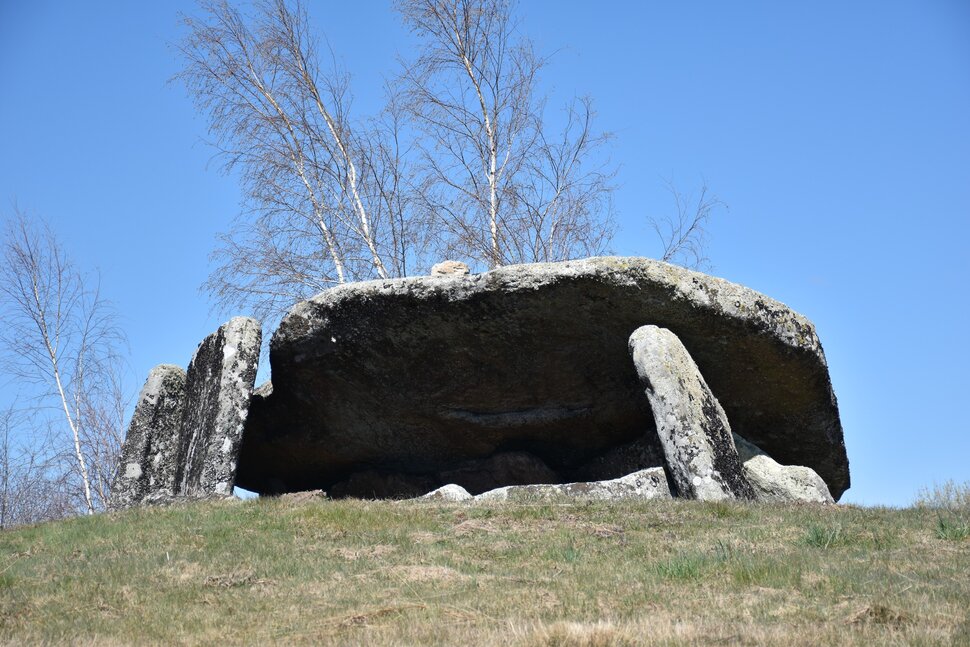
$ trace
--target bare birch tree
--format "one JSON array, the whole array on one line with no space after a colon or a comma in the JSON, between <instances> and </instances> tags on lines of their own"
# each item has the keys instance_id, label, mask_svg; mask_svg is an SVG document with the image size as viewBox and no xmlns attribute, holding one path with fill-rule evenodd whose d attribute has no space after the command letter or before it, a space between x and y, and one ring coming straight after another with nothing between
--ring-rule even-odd
<instances>
[{"instance_id":1,"label":"bare birch tree","mask_svg":"<svg viewBox=\"0 0 970 647\"><path fill-rule=\"evenodd\" d=\"M121 379L117 358L111 350L112 356L106 364L107 372L98 378L98 384L94 387L89 379L87 388L91 390L82 399L82 405L79 412L81 439L81 445L87 458L90 482L98 507L102 509L106 507L118 466L117 462L125 435L127 422L126 412L130 398Z\"/></svg>"},{"instance_id":2,"label":"bare birch tree","mask_svg":"<svg viewBox=\"0 0 970 647\"><path fill-rule=\"evenodd\" d=\"M218 265L205 287L221 306L246 306L265 318L333 284L351 280L403 276L426 268L426 254L454 255L487 267L518 261L557 260L601 252L612 234L611 172L596 154L607 138L592 129L593 111L589 99L575 101L563 114L561 131L546 126L543 101L533 89L542 63L527 40L515 36L506 0L406 0L398 4L405 21L422 39L424 50L398 83L388 88L386 108L373 119L352 118L349 76L322 50L311 32L308 15L298 0L257 0L245 14L226 0L202 2L202 17L184 19L188 34L179 47L184 65L179 77L209 121L210 131L227 170L238 170L244 189L246 207L213 256Z\"/></svg>"},{"instance_id":3,"label":"bare birch tree","mask_svg":"<svg viewBox=\"0 0 970 647\"><path fill-rule=\"evenodd\" d=\"M13 472L14 461L12 457L11 418L13 414L12 408L0 414L0 531L10 524L11 499L17 478Z\"/></svg>"},{"instance_id":4,"label":"bare birch tree","mask_svg":"<svg viewBox=\"0 0 970 647\"><path fill-rule=\"evenodd\" d=\"M661 218L648 217L648 221L659 239L663 250L661 260L681 265L688 268L702 270L709 270L710 264L707 255L707 232L706 228L715 209L727 206L715 196L709 195L706 184L702 186L695 200L693 196L680 193L671 183L667 182L668 188L675 201L675 214Z\"/></svg>"},{"instance_id":5,"label":"bare birch tree","mask_svg":"<svg viewBox=\"0 0 970 647\"><path fill-rule=\"evenodd\" d=\"M18 211L7 223L0 262L0 295L4 324L0 337L7 351L3 358L3 368L23 386L32 387L40 408L55 415L51 422L58 421L70 460L72 479L80 492L84 510L90 514L104 505L122 434L121 423L125 403L117 380L120 357L116 349L125 341L108 303L101 297L98 284L89 282L70 261L47 224Z\"/></svg>"},{"instance_id":6,"label":"bare birch tree","mask_svg":"<svg viewBox=\"0 0 970 647\"><path fill-rule=\"evenodd\" d=\"M406 217L401 155L399 111L392 109L381 119L355 123L350 116L349 77L331 60L328 68L322 64L318 44L310 32L307 15L298 1L264 0L255 3L252 12L246 15L224 0L203 3L204 17L184 19L189 33L179 47L185 64L179 76L210 121L210 131L228 169L240 171L248 209L214 256L220 265L205 287L223 305L249 305L263 317L336 283L366 278L385 278L403 274L412 251L410 244L421 237Z\"/></svg>"},{"instance_id":7,"label":"bare birch tree","mask_svg":"<svg viewBox=\"0 0 970 647\"><path fill-rule=\"evenodd\" d=\"M544 122L545 99L536 94L537 78L545 61L536 55L529 39L516 35L508 0L399 0L398 7L405 21L422 42L422 54L407 66L402 80L410 112L422 134L424 182L421 195L448 247L492 267L508 263L559 260L602 252L613 232L610 196L612 172L606 163L596 163L596 152L608 139L591 128L594 115L589 98L567 105L565 125L560 133L551 133Z\"/></svg>"},{"instance_id":8,"label":"bare birch tree","mask_svg":"<svg viewBox=\"0 0 970 647\"><path fill-rule=\"evenodd\" d=\"M0 530L18 525L29 524L66 517L76 511L61 465L61 457L49 435L33 433L27 440L19 431L34 421L23 411L10 407L0 413Z\"/></svg>"}]
</instances>

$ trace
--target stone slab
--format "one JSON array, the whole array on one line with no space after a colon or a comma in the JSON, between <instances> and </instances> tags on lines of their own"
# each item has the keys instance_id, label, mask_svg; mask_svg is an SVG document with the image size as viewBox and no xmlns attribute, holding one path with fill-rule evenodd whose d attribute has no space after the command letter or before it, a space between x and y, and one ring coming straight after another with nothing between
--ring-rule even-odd
<instances>
[{"instance_id":1,"label":"stone slab","mask_svg":"<svg viewBox=\"0 0 970 647\"><path fill-rule=\"evenodd\" d=\"M250 318L238 317L229 321L202 341L191 360L186 376L186 395L185 410L181 425L176 482L176 495L192 497L212 495L231 496L236 478L239 449L248 412L259 359L261 332L259 322Z\"/></svg>"},{"instance_id":2,"label":"stone slab","mask_svg":"<svg viewBox=\"0 0 970 647\"><path fill-rule=\"evenodd\" d=\"M180 427L184 411L186 373L181 367L162 364L152 369L139 395L120 454L117 474L111 488L109 509L122 509L140 504L148 497L171 497L174 491Z\"/></svg>"},{"instance_id":3,"label":"stone slab","mask_svg":"<svg viewBox=\"0 0 970 647\"><path fill-rule=\"evenodd\" d=\"M675 334L665 328L649 325L636 329L629 339L630 353L653 412L659 439L665 455L665 463L676 487L678 496L701 500L754 499L754 492L746 477L734 443L728 419L688 352Z\"/></svg>"}]
</instances>

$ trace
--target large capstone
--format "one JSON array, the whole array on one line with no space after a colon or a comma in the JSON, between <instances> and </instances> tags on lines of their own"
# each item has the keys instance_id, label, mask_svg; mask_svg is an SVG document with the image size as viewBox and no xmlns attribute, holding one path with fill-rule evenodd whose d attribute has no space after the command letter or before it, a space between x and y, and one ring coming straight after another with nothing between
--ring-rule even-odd
<instances>
[{"instance_id":1,"label":"large capstone","mask_svg":"<svg viewBox=\"0 0 970 647\"><path fill-rule=\"evenodd\" d=\"M182 368L174 365L159 365L152 369L139 395L121 452L116 476L111 489L109 504L110 509L123 509L140 503L148 497L171 497L174 491L180 426L184 411L186 374Z\"/></svg>"},{"instance_id":2,"label":"large capstone","mask_svg":"<svg viewBox=\"0 0 970 647\"><path fill-rule=\"evenodd\" d=\"M270 353L274 388L254 398L241 450L236 484L259 493L325 489L366 471L441 480L464 466L501 453L523 452L537 458L562 483L590 478L611 479L660 463L636 465L624 456L661 456L652 412L627 351L627 340L636 328L651 324L669 329L683 342L736 431L784 464L810 466L838 497L849 485L849 474L838 411L822 349L812 323L780 303L742 286L667 264L638 258L595 258L578 261L503 267L486 273L372 281L337 286L293 307L272 339Z\"/></svg>"},{"instance_id":3,"label":"large capstone","mask_svg":"<svg viewBox=\"0 0 970 647\"><path fill-rule=\"evenodd\" d=\"M235 480L239 449L245 422L248 414L260 351L261 335L259 322L249 318L238 317L229 321L202 341L191 360L186 377L186 403L181 425L176 481L176 495L194 497L231 495Z\"/></svg>"},{"instance_id":4,"label":"large capstone","mask_svg":"<svg viewBox=\"0 0 970 647\"><path fill-rule=\"evenodd\" d=\"M629 349L646 395L651 404L659 438L670 474L680 496L702 500L753 499L754 493L746 478L735 446L727 417L680 340L669 330L650 325L636 329L629 339Z\"/></svg>"}]
</instances>

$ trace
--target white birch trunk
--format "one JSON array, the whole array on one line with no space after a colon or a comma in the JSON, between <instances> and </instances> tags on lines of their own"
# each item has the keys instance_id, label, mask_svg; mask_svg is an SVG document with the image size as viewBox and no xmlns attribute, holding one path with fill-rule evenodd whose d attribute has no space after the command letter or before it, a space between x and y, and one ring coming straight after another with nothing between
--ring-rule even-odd
<instances>
[{"instance_id":1,"label":"white birch trunk","mask_svg":"<svg viewBox=\"0 0 970 647\"><path fill-rule=\"evenodd\" d=\"M499 267L501 259L498 240L497 167L497 138L482 89L479 81L475 74L471 61L468 56L460 33L456 28L454 32L465 70L475 90L479 102L488 143L489 155L487 177L489 188L489 210L488 217L489 221L491 264L492 268Z\"/></svg>"}]
</instances>

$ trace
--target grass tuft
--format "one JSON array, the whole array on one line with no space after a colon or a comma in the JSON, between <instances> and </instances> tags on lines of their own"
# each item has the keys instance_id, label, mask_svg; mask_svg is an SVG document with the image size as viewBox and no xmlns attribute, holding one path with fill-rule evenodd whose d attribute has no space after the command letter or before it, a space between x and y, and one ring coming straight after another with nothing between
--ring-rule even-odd
<instances>
[{"instance_id":1,"label":"grass tuft","mask_svg":"<svg viewBox=\"0 0 970 647\"><path fill-rule=\"evenodd\" d=\"M685 554L676 556L670 559L660 562L656 565L656 569L659 575L664 579L685 581L695 580L700 578L702 571L707 561L703 555L689 554Z\"/></svg>"},{"instance_id":2,"label":"grass tuft","mask_svg":"<svg viewBox=\"0 0 970 647\"><path fill-rule=\"evenodd\" d=\"M746 502L738 501L714 501L712 502L705 502L701 504L717 519L729 519L734 518L738 519L749 518L752 514L749 506Z\"/></svg>"},{"instance_id":3,"label":"grass tuft","mask_svg":"<svg viewBox=\"0 0 970 647\"><path fill-rule=\"evenodd\" d=\"M942 483L920 489L913 503L914 507L920 508L943 509L953 511L961 510L970 512L970 481L959 483L951 479Z\"/></svg>"},{"instance_id":4,"label":"grass tuft","mask_svg":"<svg viewBox=\"0 0 970 647\"><path fill-rule=\"evenodd\" d=\"M788 587L800 585L802 576L801 564L781 561L765 555L759 554L753 550L740 548L718 539L715 544L714 559L730 576L734 582L741 586Z\"/></svg>"},{"instance_id":5,"label":"grass tuft","mask_svg":"<svg viewBox=\"0 0 970 647\"><path fill-rule=\"evenodd\" d=\"M940 484L935 484L928 488L921 488L914 502L914 507L936 511L938 516L935 526L935 534L940 540L955 541L961 541L970 537L970 481L959 483L952 480L948 480Z\"/></svg>"},{"instance_id":6,"label":"grass tuft","mask_svg":"<svg viewBox=\"0 0 970 647\"><path fill-rule=\"evenodd\" d=\"M936 535L940 539L950 541L961 541L970 538L970 522L964 520L959 518L949 518L940 516L937 521Z\"/></svg>"},{"instance_id":7,"label":"grass tuft","mask_svg":"<svg viewBox=\"0 0 970 647\"><path fill-rule=\"evenodd\" d=\"M817 524L812 524L808 528L803 538L803 542L808 545L816 548L827 549L845 545L849 543L849 538L840 523L832 526L825 526Z\"/></svg>"}]
</instances>

